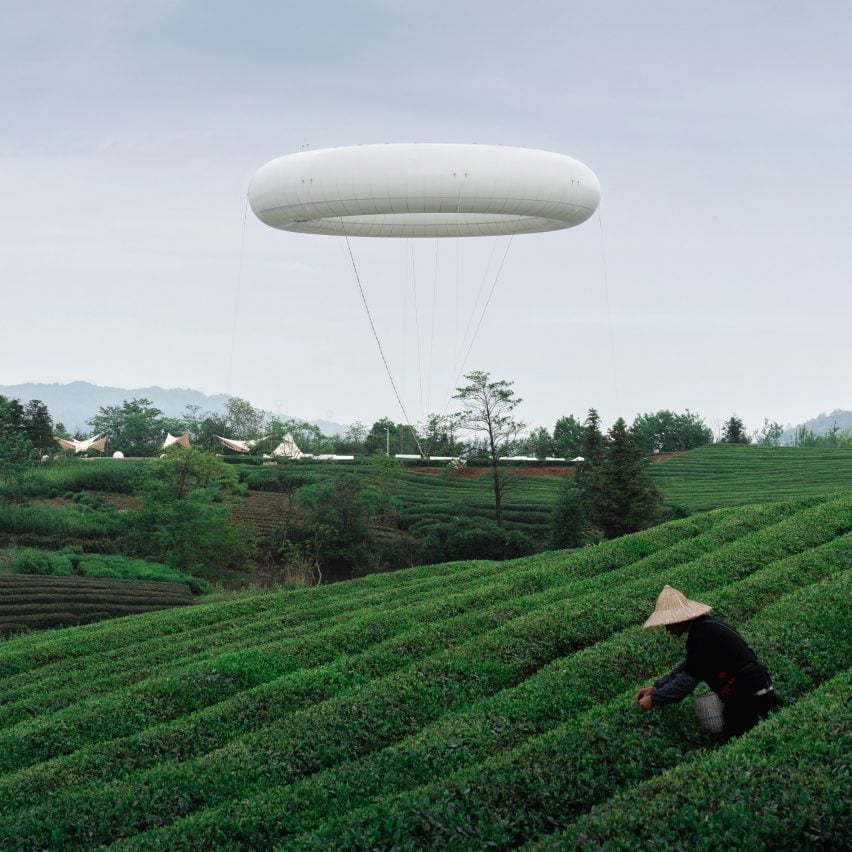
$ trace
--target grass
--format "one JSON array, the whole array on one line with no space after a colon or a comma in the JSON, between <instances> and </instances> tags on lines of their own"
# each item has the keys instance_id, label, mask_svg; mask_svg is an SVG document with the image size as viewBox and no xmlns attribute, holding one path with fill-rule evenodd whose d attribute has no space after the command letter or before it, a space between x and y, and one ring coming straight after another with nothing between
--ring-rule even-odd
<instances>
[{"instance_id":1,"label":"grass","mask_svg":"<svg viewBox=\"0 0 852 852\"><path fill-rule=\"evenodd\" d=\"M526 843L565 848L591 837L601 844L625 842L621 824L640 838L675 838L690 807L699 807L687 767L715 784L712 832L695 819L690 829L697 845L734 834L742 813L728 803L788 795L763 770L779 764L765 743L802 760L800 778L826 779L843 768L837 749L822 747L827 731L837 731L836 713L810 726L808 709L818 698L837 710L849 691L848 599L852 566L852 493L756 506L719 509L580 551L549 552L508 562L467 562L417 568L329 586L261 595L9 640L0 648L0 847L30 848L115 844L120 848L513 848ZM739 741L719 749L695 724L688 703L647 714L636 713L633 691L678 661L683 645L666 634L639 628L665 581L712 605L745 633L775 676L784 710ZM745 840L777 837L783 827L788 845L804 845L818 828L840 846L851 837L835 791L821 780L813 783L813 801L779 812L771 830L746 822ZM741 773L718 773L728 754Z\"/></svg>"}]
</instances>

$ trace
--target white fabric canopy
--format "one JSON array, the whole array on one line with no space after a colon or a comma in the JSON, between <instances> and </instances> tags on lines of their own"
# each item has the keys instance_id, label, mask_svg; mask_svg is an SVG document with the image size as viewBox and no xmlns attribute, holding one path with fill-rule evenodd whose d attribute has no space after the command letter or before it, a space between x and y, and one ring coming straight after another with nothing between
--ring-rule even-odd
<instances>
[{"instance_id":1,"label":"white fabric canopy","mask_svg":"<svg viewBox=\"0 0 852 852\"><path fill-rule=\"evenodd\" d=\"M287 434L276 448L272 452L272 456L294 458L300 458L304 455L295 442L291 434Z\"/></svg>"},{"instance_id":2,"label":"white fabric canopy","mask_svg":"<svg viewBox=\"0 0 852 852\"><path fill-rule=\"evenodd\" d=\"M55 438L58 444L65 449L72 450L76 453L82 453L90 450L94 450L102 453L106 450L107 438L98 435L88 439L80 440Z\"/></svg>"},{"instance_id":3,"label":"white fabric canopy","mask_svg":"<svg viewBox=\"0 0 852 852\"><path fill-rule=\"evenodd\" d=\"M220 436L213 436L222 443L223 446L237 452L244 453L249 453L251 449L250 442L232 439L228 439Z\"/></svg>"},{"instance_id":4,"label":"white fabric canopy","mask_svg":"<svg viewBox=\"0 0 852 852\"><path fill-rule=\"evenodd\" d=\"M188 448L190 448L189 433L184 433L179 436L174 436L169 433L168 432L166 438L162 446L163 449L176 444Z\"/></svg>"}]
</instances>

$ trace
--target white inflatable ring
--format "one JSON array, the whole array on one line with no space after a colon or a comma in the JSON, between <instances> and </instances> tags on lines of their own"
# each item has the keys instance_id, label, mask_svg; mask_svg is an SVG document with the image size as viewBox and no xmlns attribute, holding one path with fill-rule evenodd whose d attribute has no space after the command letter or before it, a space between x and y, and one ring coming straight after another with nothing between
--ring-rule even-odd
<instances>
[{"instance_id":1,"label":"white inflatable ring","mask_svg":"<svg viewBox=\"0 0 852 852\"><path fill-rule=\"evenodd\" d=\"M249 188L249 202L255 215L267 225L284 230L317 234L380 237L445 237L502 235L548 231L580 225L596 211L600 198L600 186L594 173L581 162L561 154L532 149L464 144L408 143L324 149L302 152L275 159L258 169Z\"/></svg>"}]
</instances>

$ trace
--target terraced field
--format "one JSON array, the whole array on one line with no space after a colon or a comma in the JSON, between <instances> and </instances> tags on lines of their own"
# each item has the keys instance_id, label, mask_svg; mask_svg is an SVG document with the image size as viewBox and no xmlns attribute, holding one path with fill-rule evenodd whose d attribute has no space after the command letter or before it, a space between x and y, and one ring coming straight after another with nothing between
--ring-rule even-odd
<instances>
[{"instance_id":1,"label":"terraced field","mask_svg":"<svg viewBox=\"0 0 852 852\"><path fill-rule=\"evenodd\" d=\"M125 849L224 848L330 849L565 847L639 844L639 837L703 848L779 846L849 847L852 831L842 778L848 778L850 671L849 596L852 565L852 493L709 512L587 549L547 553L507 563L473 562L421 567L322 587L253 597L13 639L0 647L0 848L33 849L107 845ZM641 715L634 706L635 688L668 669L682 654L681 640L639 627L664 582L712 605L740 628L773 672L784 709L740 740L719 749L696 725L688 703Z\"/></svg>"},{"instance_id":2,"label":"terraced field","mask_svg":"<svg viewBox=\"0 0 852 852\"><path fill-rule=\"evenodd\" d=\"M694 511L730 505L739 505L830 493L852 488L852 449L827 448L823 449L719 444L705 446L650 465L648 471L653 483L663 493L667 503L682 505Z\"/></svg>"},{"instance_id":3,"label":"terraced field","mask_svg":"<svg viewBox=\"0 0 852 852\"><path fill-rule=\"evenodd\" d=\"M22 631L84 624L123 615L135 614L191 604L194 598L187 584L179 583L71 576L12 575L6 576L0 575L0 636Z\"/></svg>"}]
</instances>

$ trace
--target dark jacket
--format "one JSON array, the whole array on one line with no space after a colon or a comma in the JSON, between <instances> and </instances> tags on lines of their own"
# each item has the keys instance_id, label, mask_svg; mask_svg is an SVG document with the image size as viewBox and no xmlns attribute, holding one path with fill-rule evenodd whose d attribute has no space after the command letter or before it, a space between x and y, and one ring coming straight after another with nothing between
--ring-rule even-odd
<instances>
[{"instance_id":1,"label":"dark jacket","mask_svg":"<svg viewBox=\"0 0 852 852\"><path fill-rule=\"evenodd\" d=\"M679 701L693 690L699 681L704 681L726 703L749 699L771 685L767 670L757 659L756 655L739 633L720 619L706 615L690 621L686 645L686 659L670 673L656 681L651 701L657 706Z\"/></svg>"}]
</instances>

